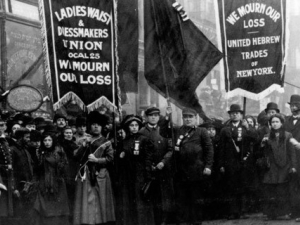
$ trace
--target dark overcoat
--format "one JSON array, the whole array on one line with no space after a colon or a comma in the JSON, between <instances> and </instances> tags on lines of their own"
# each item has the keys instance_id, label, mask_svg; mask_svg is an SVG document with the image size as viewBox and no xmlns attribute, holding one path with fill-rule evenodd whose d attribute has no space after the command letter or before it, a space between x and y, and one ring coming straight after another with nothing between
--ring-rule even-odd
<instances>
[{"instance_id":1,"label":"dark overcoat","mask_svg":"<svg viewBox=\"0 0 300 225\"><path fill-rule=\"evenodd\" d=\"M214 155L212 142L205 128L195 127L190 130L191 128L183 126L176 131L176 136L175 140L177 140L180 136L184 136L189 130L189 134L182 141L180 146L180 150L176 154L176 168L177 166L176 180L181 181L188 181L192 182L197 181L201 181L203 178L203 172L204 168L212 169L213 163L213 159Z\"/></svg>"},{"instance_id":2,"label":"dark overcoat","mask_svg":"<svg viewBox=\"0 0 300 225\"><path fill-rule=\"evenodd\" d=\"M147 125L138 132L145 136L151 140L154 146L153 157L153 166L155 166L159 163L162 162L164 165L163 169L161 170L156 169L153 174L157 180L157 188L158 190L157 197L155 204L162 208L163 212L167 212L172 210L174 196L173 177L172 157L172 147L168 144L168 139L162 136L160 132L160 127L158 126L155 128L151 128Z\"/></svg>"}]
</instances>

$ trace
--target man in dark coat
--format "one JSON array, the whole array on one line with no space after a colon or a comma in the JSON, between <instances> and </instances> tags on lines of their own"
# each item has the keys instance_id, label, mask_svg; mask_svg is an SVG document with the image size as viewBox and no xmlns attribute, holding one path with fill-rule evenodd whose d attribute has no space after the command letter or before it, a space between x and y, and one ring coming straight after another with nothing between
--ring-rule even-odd
<instances>
[{"instance_id":1,"label":"man in dark coat","mask_svg":"<svg viewBox=\"0 0 300 225\"><path fill-rule=\"evenodd\" d=\"M247 183L246 177L244 176L246 161L249 156L250 152L250 143L257 141L257 134L254 129L250 127L245 119L243 119L243 111L239 105L233 104L228 112L230 116L230 120L228 124L221 130L220 137L220 172L224 173L225 176L227 192L225 197L228 202L228 219L237 219L241 217L242 211L242 200L245 194L245 186Z\"/></svg>"},{"instance_id":2,"label":"man in dark coat","mask_svg":"<svg viewBox=\"0 0 300 225\"><path fill-rule=\"evenodd\" d=\"M291 116L287 116L284 125L285 130L288 132L292 133L293 138L300 142L300 120L299 122L300 116L300 95L292 95L288 104L290 105L290 109L292 114ZM299 183L300 179L300 152L298 147L296 147L296 151L297 167L296 166L297 177L293 177L293 178L290 184L291 184L291 197L292 213L292 217L296 219L297 222L300 222L300 198L297 196L300 196L300 187Z\"/></svg>"},{"instance_id":3,"label":"man in dark coat","mask_svg":"<svg viewBox=\"0 0 300 225\"><path fill-rule=\"evenodd\" d=\"M175 181L176 187L175 191L177 199L178 215L181 223L202 224L203 195L203 184L204 176L210 176L213 163L213 147L212 142L205 128L197 127L197 114L195 110L186 108L182 110L183 122L183 126L176 130L176 143L175 147L176 167Z\"/></svg>"},{"instance_id":4,"label":"man in dark coat","mask_svg":"<svg viewBox=\"0 0 300 225\"><path fill-rule=\"evenodd\" d=\"M165 224L172 211L173 206L172 202L174 197L173 188L172 171L171 164L172 148L168 144L168 140L161 136L160 129L158 124L160 117L160 110L155 107L151 107L146 110L145 113L146 114L148 123L139 132L150 139L154 143L154 148L153 161L154 163L152 171L154 176L156 180L155 184L156 188L154 199L155 211L154 209L156 224Z\"/></svg>"},{"instance_id":5,"label":"man in dark coat","mask_svg":"<svg viewBox=\"0 0 300 225\"><path fill-rule=\"evenodd\" d=\"M15 211L15 215L19 217L23 216L28 217L29 213L29 209L32 207L30 200L27 195L33 178L33 164L30 153L28 151L28 146L30 139L30 131L25 128L20 128L16 133L17 142L11 147L13 162L15 185L15 189L14 193L17 198L14 205Z\"/></svg>"},{"instance_id":6,"label":"man in dark coat","mask_svg":"<svg viewBox=\"0 0 300 225\"><path fill-rule=\"evenodd\" d=\"M0 170L1 184L0 205L0 224L7 224L6 222L7 217L12 216L13 216L13 201L12 194L14 190L14 186L12 160L12 156L10 148L9 148L7 140L5 138L4 133L6 129L6 124L0 117ZM4 186L6 190L3 190L3 186Z\"/></svg>"}]
</instances>

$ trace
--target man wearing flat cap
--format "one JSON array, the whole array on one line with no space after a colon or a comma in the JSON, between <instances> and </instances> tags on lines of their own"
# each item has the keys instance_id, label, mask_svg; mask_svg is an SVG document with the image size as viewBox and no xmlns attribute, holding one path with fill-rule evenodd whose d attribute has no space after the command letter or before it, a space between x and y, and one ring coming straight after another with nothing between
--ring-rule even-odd
<instances>
[{"instance_id":1,"label":"man wearing flat cap","mask_svg":"<svg viewBox=\"0 0 300 225\"><path fill-rule=\"evenodd\" d=\"M201 224L202 222L203 198L203 181L205 177L211 175L211 171L213 163L213 148L211 139L205 128L199 127L197 125L197 113L194 109L186 108L182 110L183 126L175 130L175 145L174 154L176 161L176 172L174 177L175 183L176 202L178 219L180 223Z\"/></svg>"},{"instance_id":2,"label":"man wearing flat cap","mask_svg":"<svg viewBox=\"0 0 300 225\"><path fill-rule=\"evenodd\" d=\"M153 163L154 161L153 170L153 175L156 179L155 184L156 192L155 190L154 203L155 207L154 210L155 216L155 220L157 224L165 224L170 216L173 208L172 202L174 197L173 188L172 171L171 164L172 150L171 146L169 146L167 138L163 137L160 132L160 128L158 124L160 117L160 110L156 107L150 107L145 111L147 122L146 126L142 128L139 132L150 139L153 142L154 146Z\"/></svg>"},{"instance_id":3,"label":"man wearing flat cap","mask_svg":"<svg viewBox=\"0 0 300 225\"><path fill-rule=\"evenodd\" d=\"M246 161L251 154L250 143L257 141L257 134L254 128L250 127L247 122L243 117L244 112L238 104L231 104L229 112L230 120L228 124L221 130L220 137L220 172L224 174L225 178L226 195L226 199L228 199L228 219L238 219L242 216L242 199L244 199L245 193L245 185L247 181L244 176Z\"/></svg>"},{"instance_id":4,"label":"man wearing flat cap","mask_svg":"<svg viewBox=\"0 0 300 225\"><path fill-rule=\"evenodd\" d=\"M284 129L285 127L286 131L291 133L293 137L299 143L295 143L295 147L299 150L300 134L300 95L292 95L290 98L290 102L288 102L292 114L291 116L287 116L284 125ZM300 184L299 186L300 178L300 161L299 163L300 155L300 151L296 149L296 153L297 163L296 172L297 176L293 178L291 183L289 183L295 187L290 189L292 190L291 197L292 213L292 217L296 219L297 222L300 222L300 198L297 196L300 196Z\"/></svg>"}]
</instances>

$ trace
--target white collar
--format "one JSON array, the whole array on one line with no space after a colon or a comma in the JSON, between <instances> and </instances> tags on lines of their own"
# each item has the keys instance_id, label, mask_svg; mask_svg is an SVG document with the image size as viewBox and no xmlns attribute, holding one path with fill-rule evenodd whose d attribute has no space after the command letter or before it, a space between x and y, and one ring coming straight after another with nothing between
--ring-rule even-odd
<instances>
[{"instance_id":1,"label":"white collar","mask_svg":"<svg viewBox=\"0 0 300 225\"><path fill-rule=\"evenodd\" d=\"M152 129L157 127L157 124L153 125L152 125L148 123L148 127L151 128L152 128Z\"/></svg>"}]
</instances>

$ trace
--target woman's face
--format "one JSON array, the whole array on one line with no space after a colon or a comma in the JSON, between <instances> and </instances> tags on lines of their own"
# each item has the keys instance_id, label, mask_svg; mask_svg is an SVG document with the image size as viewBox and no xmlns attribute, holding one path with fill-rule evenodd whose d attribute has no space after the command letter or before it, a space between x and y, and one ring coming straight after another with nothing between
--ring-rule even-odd
<instances>
[{"instance_id":1,"label":"woman's face","mask_svg":"<svg viewBox=\"0 0 300 225\"><path fill-rule=\"evenodd\" d=\"M129 125L129 129L130 133L134 134L138 132L139 130L139 125L136 121L132 121Z\"/></svg>"},{"instance_id":2,"label":"woman's face","mask_svg":"<svg viewBox=\"0 0 300 225\"><path fill-rule=\"evenodd\" d=\"M94 135L100 135L102 130L102 128L99 124L95 123L94 123L92 124L91 125L91 133Z\"/></svg>"},{"instance_id":3,"label":"woman's face","mask_svg":"<svg viewBox=\"0 0 300 225\"><path fill-rule=\"evenodd\" d=\"M207 130L210 137L215 137L216 133L216 129L213 127L208 127Z\"/></svg>"},{"instance_id":4,"label":"woman's face","mask_svg":"<svg viewBox=\"0 0 300 225\"><path fill-rule=\"evenodd\" d=\"M50 136L46 136L48 137L44 138L43 142L46 148L51 148L53 144L53 140Z\"/></svg>"},{"instance_id":5,"label":"woman's face","mask_svg":"<svg viewBox=\"0 0 300 225\"><path fill-rule=\"evenodd\" d=\"M281 128L282 124L279 118L275 117L271 120L271 127L276 130L280 128Z\"/></svg>"},{"instance_id":6,"label":"woman's face","mask_svg":"<svg viewBox=\"0 0 300 225\"><path fill-rule=\"evenodd\" d=\"M253 122L252 118L247 118L247 121L250 126L254 127L254 120Z\"/></svg>"},{"instance_id":7,"label":"woman's face","mask_svg":"<svg viewBox=\"0 0 300 225\"><path fill-rule=\"evenodd\" d=\"M64 138L67 140L72 140L73 136L73 134L72 129L65 129L64 132Z\"/></svg>"}]
</instances>

